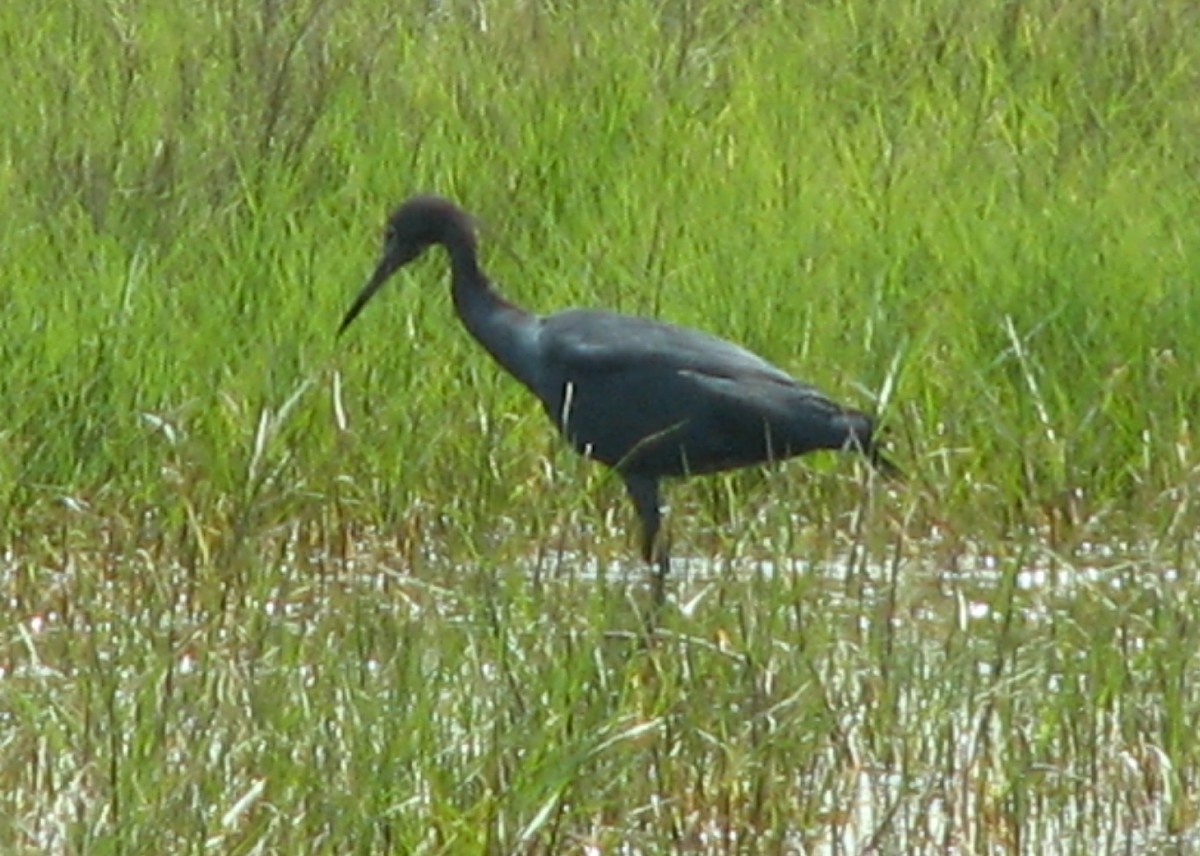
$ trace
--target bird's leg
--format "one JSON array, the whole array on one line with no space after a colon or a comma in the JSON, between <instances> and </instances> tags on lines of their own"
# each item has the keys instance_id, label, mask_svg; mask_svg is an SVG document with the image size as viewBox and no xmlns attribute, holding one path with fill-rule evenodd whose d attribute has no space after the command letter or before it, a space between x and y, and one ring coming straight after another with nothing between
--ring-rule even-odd
<instances>
[{"instance_id":1,"label":"bird's leg","mask_svg":"<svg viewBox=\"0 0 1200 856\"><path fill-rule=\"evenodd\" d=\"M655 609L661 606L665 598L665 583L670 563L669 552L665 543L660 539L661 519L661 510L658 481L653 477L641 475L627 475L623 478L642 525L642 554L646 562L656 567L652 583L652 591Z\"/></svg>"}]
</instances>

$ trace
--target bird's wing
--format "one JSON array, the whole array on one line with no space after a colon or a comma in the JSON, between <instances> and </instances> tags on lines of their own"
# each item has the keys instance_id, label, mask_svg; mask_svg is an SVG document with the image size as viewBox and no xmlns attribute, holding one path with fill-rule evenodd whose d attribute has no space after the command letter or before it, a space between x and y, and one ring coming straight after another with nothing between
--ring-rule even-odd
<instances>
[{"instance_id":1,"label":"bird's wing","mask_svg":"<svg viewBox=\"0 0 1200 856\"><path fill-rule=\"evenodd\" d=\"M659 371L677 371L741 381L756 379L809 389L815 395L820 395L815 388L807 387L759 356L733 343L699 331L644 318L590 310L569 310L543 319L543 341L548 359L568 376L655 369Z\"/></svg>"},{"instance_id":2,"label":"bird's wing","mask_svg":"<svg viewBox=\"0 0 1200 856\"><path fill-rule=\"evenodd\" d=\"M744 413L757 419L792 419L801 408L814 415L835 415L846 411L816 388L789 377L781 379L773 374L751 373L736 376L681 368L677 374L696 390L714 398L735 401Z\"/></svg>"}]
</instances>

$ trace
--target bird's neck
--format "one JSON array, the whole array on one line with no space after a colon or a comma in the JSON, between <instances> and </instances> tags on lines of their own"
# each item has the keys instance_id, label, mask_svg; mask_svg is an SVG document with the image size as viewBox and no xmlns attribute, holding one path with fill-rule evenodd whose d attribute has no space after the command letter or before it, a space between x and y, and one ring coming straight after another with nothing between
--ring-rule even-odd
<instances>
[{"instance_id":1,"label":"bird's neck","mask_svg":"<svg viewBox=\"0 0 1200 856\"><path fill-rule=\"evenodd\" d=\"M539 385L538 330L537 317L506 300L496 289L480 268L473 248L461 247L450 250L453 301L458 315L469 332L506 370L530 389L536 391Z\"/></svg>"}]
</instances>

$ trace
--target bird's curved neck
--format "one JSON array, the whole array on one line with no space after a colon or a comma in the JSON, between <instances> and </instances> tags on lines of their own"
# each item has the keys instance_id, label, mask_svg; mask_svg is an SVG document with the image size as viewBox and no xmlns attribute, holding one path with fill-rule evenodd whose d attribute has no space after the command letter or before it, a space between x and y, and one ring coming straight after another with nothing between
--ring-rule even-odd
<instances>
[{"instance_id":1,"label":"bird's curved neck","mask_svg":"<svg viewBox=\"0 0 1200 856\"><path fill-rule=\"evenodd\" d=\"M456 312L471 335L511 374L529 388L536 390L538 385L537 317L510 303L497 291L479 265L473 240L447 245L451 265L452 293Z\"/></svg>"}]
</instances>

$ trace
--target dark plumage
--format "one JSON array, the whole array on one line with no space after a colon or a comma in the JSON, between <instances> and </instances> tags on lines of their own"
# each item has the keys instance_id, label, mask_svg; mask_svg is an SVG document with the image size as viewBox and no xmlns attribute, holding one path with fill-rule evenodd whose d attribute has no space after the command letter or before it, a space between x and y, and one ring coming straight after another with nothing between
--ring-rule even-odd
<instances>
[{"instance_id":1,"label":"dark plumage","mask_svg":"<svg viewBox=\"0 0 1200 856\"><path fill-rule=\"evenodd\" d=\"M546 316L534 315L507 302L479 268L472 218L447 199L420 195L405 202L390 217L379 264L343 319L339 333L345 330L379 288L397 269L418 257L429 245L442 244L450 256L453 301L461 321L497 362L538 397L549 417L576 450L615 469L624 481L643 523L642 556L658 566L657 596L669 566L668 553L658 538L660 519L659 483L662 477L709 473L788 458L818 449L855 449L888 475L897 471L876 449L870 416L841 406L742 347L701 332L648 319L595 310L572 309Z\"/></svg>"}]
</instances>

